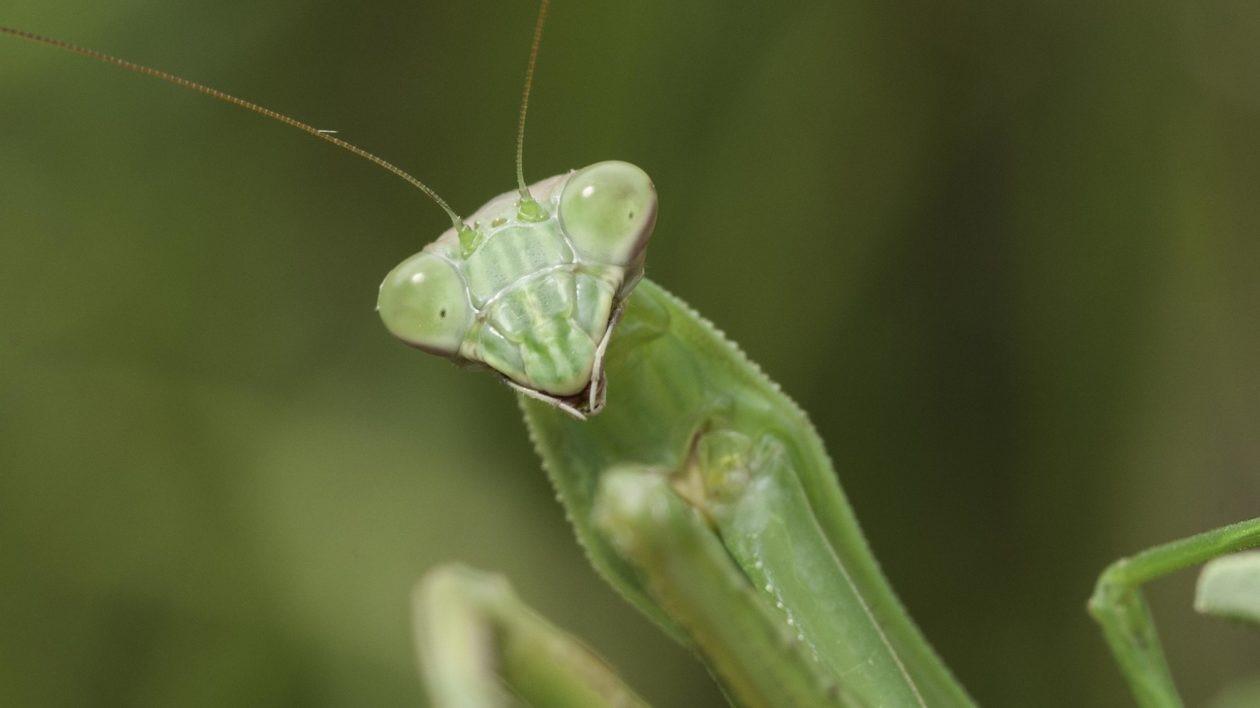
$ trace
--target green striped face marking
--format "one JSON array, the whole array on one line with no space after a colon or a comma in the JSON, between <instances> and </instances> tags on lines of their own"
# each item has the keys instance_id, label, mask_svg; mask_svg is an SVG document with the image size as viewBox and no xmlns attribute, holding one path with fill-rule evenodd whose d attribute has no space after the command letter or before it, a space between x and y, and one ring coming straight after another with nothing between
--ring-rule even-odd
<instances>
[{"instance_id":1,"label":"green striped face marking","mask_svg":"<svg viewBox=\"0 0 1260 708\"><path fill-rule=\"evenodd\" d=\"M599 411L604 397L602 356L621 307L642 273L646 246L655 222L657 198L649 177L640 168L625 162L607 161L538 182L529 189L535 200L523 202L516 190L493 199L476 212L458 232L454 227L392 270L381 285L377 309L388 331L406 343L431 353L491 367L522 393L545 400L580 418Z\"/></svg>"}]
</instances>

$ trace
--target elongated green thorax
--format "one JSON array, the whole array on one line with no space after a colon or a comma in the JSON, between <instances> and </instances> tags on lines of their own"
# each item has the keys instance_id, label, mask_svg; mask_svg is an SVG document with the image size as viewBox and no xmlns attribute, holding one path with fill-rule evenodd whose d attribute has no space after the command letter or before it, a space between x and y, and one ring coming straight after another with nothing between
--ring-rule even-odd
<instances>
[{"instance_id":1,"label":"elongated green thorax","mask_svg":"<svg viewBox=\"0 0 1260 708\"><path fill-rule=\"evenodd\" d=\"M412 346L447 357L478 363L492 368L525 393L554 404L579 417L598 410L602 397L602 354L618 310L641 275L645 248L655 222L656 196L650 180L642 170L625 162L604 162L534 184L528 201L511 191L489 202L474 214L459 231L453 228L395 268L381 285L377 309L390 332Z\"/></svg>"},{"instance_id":2,"label":"elongated green thorax","mask_svg":"<svg viewBox=\"0 0 1260 708\"><path fill-rule=\"evenodd\" d=\"M579 423L531 400L521 401L529 431L564 507L595 567L636 606L699 652L742 705L829 705L836 701L867 705L971 706L971 702L901 606L867 546L823 445L803 411L706 320L655 284L644 279L629 300L607 353L608 406L598 418ZM630 504L624 495L642 492L642 504ZM764 680L779 684L773 695L761 689ZM738 639L729 639L731 626L743 628ZM661 531L677 531L661 543ZM725 610L747 615L727 618Z\"/></svg>"}]
</instances>

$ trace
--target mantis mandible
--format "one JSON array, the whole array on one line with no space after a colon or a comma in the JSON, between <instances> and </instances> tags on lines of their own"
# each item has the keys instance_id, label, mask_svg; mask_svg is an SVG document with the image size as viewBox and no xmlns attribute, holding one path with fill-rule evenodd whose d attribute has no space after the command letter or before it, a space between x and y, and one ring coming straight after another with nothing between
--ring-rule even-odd
<instances>
[{"instance_id":1,"label":"mantis mandible","mask_svg":"<svg viewBox=\"0 0 1260 708\"><path fill-rule=\"evenodd\" d=\"M287 124L376 164L421 190L450 216L451 228L391 271L379 289L378 311L388 331L411 346L466 364L490 369L514 389L539 455L594 566L633 604L704 658L734 700L745 705L970 705L970 699L903 610L866 544L823 445L804 412L710 323L659 285L641 278L658 205L655 190L645 171L626 162L606 161L528 185L522 159L526 110L546 9L543 2L535 29L517 133L517 187L463 218L424 183L390 163L334 135L252 103L170 74L20 30L0 31L164 80ZM559 703L636 703L639 699L572 639L543 624L493 580L466 571L437 574L417 596L421 651L438 702L458 704L460 699L440 692L434 671L453 682L452 693L494 703L500 695L477 690L499 670L519 689L542 682L557 692L542 694ZM1255 522L1242 539L1255 545Z\"/></svg>"}]
</instances>

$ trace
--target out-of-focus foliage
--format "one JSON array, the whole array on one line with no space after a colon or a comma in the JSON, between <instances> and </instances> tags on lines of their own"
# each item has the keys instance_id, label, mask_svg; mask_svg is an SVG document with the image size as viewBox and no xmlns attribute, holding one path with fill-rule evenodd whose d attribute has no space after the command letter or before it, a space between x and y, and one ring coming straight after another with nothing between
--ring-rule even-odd
<instances>
[{"instance_id":1,"label":"out-of-focus foliage","mask_svg":"<svg viewBox=\"0 0 1260 708\"><path fill-rule=\"evenodd\" d=\"M1260 678L1252 677L1228 686L1218 694L1211 704L1212 708L1252 708L1260 703Z\"/></svg>"},{"instance_id":2,"label":"out-of-focus foliage","mask_svg":"<svg viewBox=\"0 0 1260 708\"><path fill-rule=\"evenodd\" d=\"M1255 514L1259 495L1260 205L1260 15L1253 3L849 2L558 2L543 50L527 148L527 173L536 178L605 158L631 159L654 175L662 206L647 272L720 325L814 415L884 567L925 630L979 701L995 705L1122 705L1126 692L1082 606L1097 572L1117 555ZM602 651L651 702L677 706L721 703L702 669L606 589L586 565L536 463L506 388L391 342L371 310L380 277L444 227L442 214L397 180L307 138L192 94L5 37L0 43L0 700L4 705L414 705L421 696L408 637L408 587L428 566L454 558L508 574L525 600ZM0 20L185 74L329 128L412 169L465 212L512 185L512 129L534 9L532 3L7 1ZM1191 576L1150 589L1171 662L1191 704L1256 667L1257 639L1190 612Z\"/></svg>"}]
</instances>

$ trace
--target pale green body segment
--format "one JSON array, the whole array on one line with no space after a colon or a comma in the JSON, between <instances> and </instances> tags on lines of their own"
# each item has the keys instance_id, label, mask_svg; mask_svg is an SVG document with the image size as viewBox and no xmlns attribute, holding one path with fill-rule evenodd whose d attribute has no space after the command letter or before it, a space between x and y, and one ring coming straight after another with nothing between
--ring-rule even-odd
<instances>
[{"instance_id":1,"label":"pale green body segment","mask_svg":"<svg viewBox=\"0 0 1260 708\"><path fill-rule=\"evenodd\" d=\"M1195 609L1202 613L1260 626L1260 550L1230 555L1218 558L1205 565L1199 576L1196 588Z\"/></svg>"},{"instance_id":2,"label":"pale green body segment","mask_svg":"<svg viewBox=\"0 0 1260 708\"><path fill-rule=\"evenodd\" d=\"M575 421L540 403L520 399L535 445L592 562L617 589L679 639L696 647L694 625L704 619L679 610L643 579L654 571L618 548L594 520L602 514L599 501L609 471L630 465L667 479L671 493L708 519L713 533L739 567L742 581L787 637L797 641L847 697L860 704L967 706L971 701L909 619L871 555L820 440L804 413L712 326L683 303L645 279L630 299L607 355L608 403L603 413L587 422ZM786 644L760 644L749 637L763 664L788 651ZM736 660L719 647L698 646L711 665ZM819 705L833 697L817 692Z\"/></svg>"}]
</instances>

